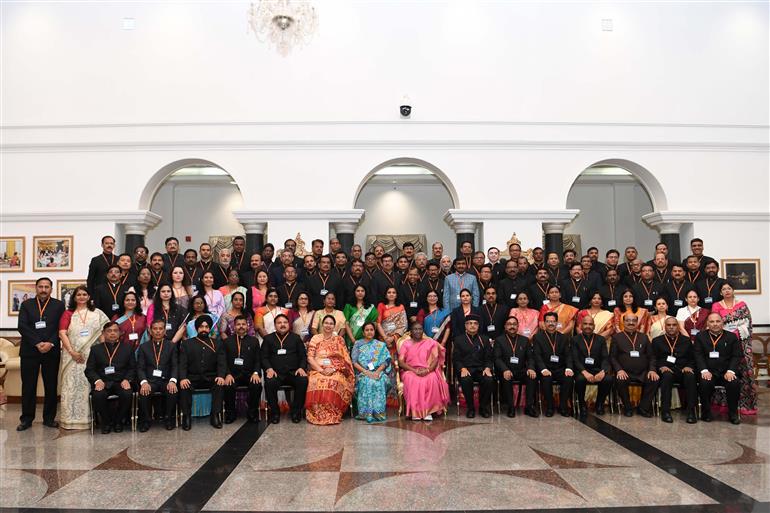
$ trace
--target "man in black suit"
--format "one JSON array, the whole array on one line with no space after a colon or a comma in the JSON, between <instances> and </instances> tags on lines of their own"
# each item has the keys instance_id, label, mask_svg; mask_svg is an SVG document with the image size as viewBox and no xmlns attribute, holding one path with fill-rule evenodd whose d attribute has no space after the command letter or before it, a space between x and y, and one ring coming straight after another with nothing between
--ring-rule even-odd
<instances>
[{"instance_id":1,"label":"man in black suit","mask_svg":"<svg viewBox=\"0 0 770 513\"><path fill-rule=\"evenodd\" d=\"M465 316L465 333L457 336L453 341L453 360L459 383L466 401L466 418L475 418L475 407L473 397L473 383L479 384L479 410L482 417L487 418L491 416L490 401L494 381L492 371L494 364L491 344L487 341L487 337L482 337L479 333L481 321L480 316L474 312Z\"/></svg>"},{"instance_id":2,"label":"man in black suit","mask_svg":"<svg viewBox=\"0 0 770 513\"><path fill-rule=\"evenodd\" d=\"M740 380L738 376L738 366L742 356L740 341L734 333L724 330L723 321L719 313L711 313L707 318L707 330L702 331L697 335L694 343L695 357L698 369L701 374L700 386L701 406L701 419L707 422L712 420L710 405L715 386L721 385L725 387L727 399L729 420L734 424L740 424L738 405L740 389Z\"/></svg>"},{"instance_id":3,"label":"man in black suit","mask_svg":"<svg viewBox=\"0 0 770 513\"><path fill-rule=\"evenodd\" d=\"M624 331L613 335L610 353L611 362L616 374L616 386L624 407L624 415L628 417L633 416L628 388L631 379L643 385L642 397L638 409L640 414L645 417L651 417L652 401L658 386L659 376L655 370L655 358L650 341L645 334L637 332L638 318L633 314L627 312L624 316Z\"/></svg>"},{"instance_id":4,"label":"man in black suit","mask_svg":"<svg viewBox=\"0 0 770 513\"><path fill-rule=\"evenodd\" d=\"M535 368L539 373L542 387L545 406L545 416L552 417L554 413L553 398L553 382L559 383L560 387L559 391L560 399L559 411L562 416L567 417L572 415L567 408L568 401L571 396L574 379L572 356L568 339L557 330L558 315L554 312L547 312L544 317L545 330L538 331L532 338L533 351L535 362Z\"/></svg>"},{"instance_id":5,"label":"man in black suit","mask_svg":"<svg viewBox=\"0 0 770 513\"><path fill-rule=\"evenodd\" d=\"M325 255L319 259L319 269L317 273L307 278L305 283L306 289L310 296L311 304L313 310L321 310L324 306L324 297L330 292L334 293L335 297L340 299L338 306L339 309L345 306L341 304L343 297L340 291L342 284L340 276L336 273L331 273L331 260L329 256Z\"/></svg>"},{"instance_id":6,"label":"man in black suit","mask_svg":"<svg viewBox=\"0 0 770 513\"><path fill-rule=\"evenodd\" d=\"M518 319L512 316L507 318L504 324L505 333L495 339L494 350L494 357L495 367L502 378L502 395L508 406L507 417L515 417L515 406L513 398L513 381L519 382L519 386L525 386L526 396L525 413L533 418L539 416L534 408L534 403L537 373L534 369L534 360L529 339L523 336L518 335Z\"/></svg>"},{"instance_id":7,"label":"man in black suit","mask_svg":"<svg viewBox=\"0 0 770 513\"><path fill-rule=\"evenodd\" d=\"M104 343L94 345L91 350L86 364L85 373L86 377L93 387L92 394L93 407L101 422L101 434L108 434L112 430L118 433L123 431L123 420L128 414L133 394L132 385L136 375L136 362L131 345L120 343L120 330L116 322L108 321L103 328ZM118 406L114 417L111 413L107 403L110 395L118 395Z\"/></svg>"},{"instance_id":8,"label":"man in black suit","mask_svg":"<svg viewBox=\"0 0 770 513\"><path fill-rule=\"evenodd\" d=\"M57 395L60 354L59 323L65 309L64 302L51 297L52 281L45 276L36 280L36 296L23 302L19 307L18 330L21 335L20 352L20 370L22 386L22 411L17 431L22 431L30 428L35 417L38 376L41 370L45 394L43 413L43 424L55 428L59 426L55 420L57 405Z\"/></svg>"},{"instance_id":9,"label":"man in black suit","mask_svg":"<svg viewBox=\"0 0 770 513\"><path fill-rule=\"evenodd\" d=\"M695 412L697 397L697 384L695 372L695 360L693 346L688 336L681 334L677 320L673 317L667 317L664 324L665 333L651 341L660 378L661 406L661 416L663 421L669 423L673 422L670 410L673 385L676 381L685 388L687 400L687 423L697 423Z\"/></svg>"},{"instance_id":10,"label":"man in black suit","mask_svg":"<svg viewBox=\"0 0 770 513\"><path fill-rule=\"evenodd\" d=\"M191 430L191 422L192 392L196 389L210 389L212 402L210 416L210 424L215 428L220 429L222 425L219 415L222 410L223 394L222 388L225 382L225 377L227 369L222 342L218 339L211 339L209 335L213 321L208 315L201 315L195 321L197 336L181 342L179 349L179 383L181 388L179 401L183 419L182 426L184 430Z\"/></svg>"},{"instance_id":11,"label":"man in black suit","mask_svg":"<svg viewBox=\"0 0 770 513\"><path fill-rule=\"evenodd\" d=\"M149 429L151 422L151 402L152 394L159 392L163 393L166 406L166 430L173 430L175 426L174 413L178 397L177 379L178 373L177 350L174 343L166 339L165 322L163 318L155 318L150 327L150 339L148 343L140 344L137 350L137 374L140 387L139 392L139 403L141 415L140 432L145 432Z\"/></svg>"},{"instance_id":12,"label":"man in black suit","mask_svg":"<svg viewBox=\"0 0 770 513\"><path fill-rule=\"evenodd\" d=\"M128 280L128 276L121 278L121 269L116 265L111 265L107 272L107 282L97 285L92 294L92 298L94 302L94 306L104 312L109 319L120 311L126 291L130 288L131 284Z\"/></svg>"},{"instance_id":13,"label":"man in black suit","mask_svg":"<svg viewBox=\"0 0 770 513\"><path fill-rule=\"evenodd\" d=\"M248 387L248 409L247 418L249 422L258 422L259 402L262 390L261 377L261 362L259 341L254 337L247 335L248 323L245 316L239 315L234 320L235 336L228 337L223 343L228 370L225 380L224 396L225 410L225 423L233 423L236 418L236 389L239 385Z\"/></svg>"},{"instance_id":14,"label":"man in black suit","mask_svg":"<svg viewBox=\"0 0 770 513\"><path fill-rule=\"evenodd\" d=\"M604 415L604 402L610 391L613 379L610 373L611 367L606 339L600 335L594 333L595 325L594 320L590 315L586 315L581 322L580 334L573 337L571 342L575 377L575 388L579 406L579 419L585 419L587 415L587 410L585 398L585 392L588 384L597 384L598 388L595 409L597 415Z\"/></svg>"},{"instance_id":15,"label":"man in black suit","mask_svg":"<svg viewBox=\"0 0 770 513\"><path fill-rule=\"evenodd\" d=\"M289 318L282 314L278 314L274 320L276 331L264 337L261 347L261 358L262 366L265 370L265 389L270 415L269 422L276 424L280 421L280 411L278 405L278 388L283 385L288 385L294 388L293 399L291 407L291 418L294 423L300 423L308 382L306 370L307 362L306 348L301 338L290 330Z\"/></svg>"},{"instance_id":16,"label":"man in black suit","mask_svg":"<svg viewBox=\"0 0 770 513\"><path fill-rule=\"evenodd\" d=\"M89 293L93 295L97 286L105 282L108 268L113 265L117 265L118 257L114 254L115 240L112 236L107 235L101 238L102 253L92 258L89 264L89 268L87 278L87 286Z\"/></svg>"}]
</instances>

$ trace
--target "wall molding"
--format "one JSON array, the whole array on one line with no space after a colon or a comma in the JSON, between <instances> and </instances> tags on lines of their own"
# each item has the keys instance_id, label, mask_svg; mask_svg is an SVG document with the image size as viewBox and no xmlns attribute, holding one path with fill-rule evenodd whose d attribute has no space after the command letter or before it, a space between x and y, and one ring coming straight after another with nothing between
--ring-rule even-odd
<instances>
[{"instance_id":1,"label":"wall molding","mask_svg":"<svg viewBox=\"0 0 770 513\"><path fill-rule=\"evenodd\" d=\"M238 221L242 223L265 222L283 220L327 220L331 223L358 223L365 213L365 209L329 210L307 209L293 209L291 210L243 210L233 211L233 214Z\"/></svg>"},{"instance_id":2,"label":"wall molding","mask_svg":"<svg viewBox=\"0 0 770 513\"><path fill-rule=\"evenodd\" d=\"M444 221L448 224L473 222L471 223L480 223L486 220L532 220L556 223L569 223L580 213L579 209L551 210L482 210L460 209L449 209L444 217Z\"/></svg>"},{"instance_id":3,"label":"wall molding","mask_svg":"<svg viewBox=\"0 0 770 513\"><path fill-rule=\"evenodd\" d=\"M642 219L651 226L667 223L690 223L700 221L744 222L751 222L770 223L770 212L691 212L662 211L643 215Z\"/></svg>"},{"instance_id":4,"label":"wall molding","mask_svg":"<svg viewBox=\"0 0 770 513\"><path fill-rule=\"evenodd\" d=\"M109 221L121 224L142 224L152 227L157 225L163 219L160 215L148 210L139 210L135 211L75 212L23 212L7 213L5 212L0 215L0 223L23 222L49 222L53 220L60 222L82 222Z\"/></svg>"}]
</instances>

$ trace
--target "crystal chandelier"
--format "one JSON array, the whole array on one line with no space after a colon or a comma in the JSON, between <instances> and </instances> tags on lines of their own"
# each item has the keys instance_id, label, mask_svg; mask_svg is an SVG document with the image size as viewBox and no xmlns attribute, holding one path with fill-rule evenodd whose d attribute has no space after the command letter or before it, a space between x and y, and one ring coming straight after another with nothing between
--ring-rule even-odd
<instances>
[{"instance_id":1,"label":"crystal chandelier","mask_svg":"<svg viewBox=\"0 0 770 513\"><path fill-rule=\"evenodd\" d=\"M318 25L318 19L314 8L309 2L297 0L260 0L258 4L252 3L248 11L249 25L259 41L272 44L283 57L287 56L293 48L305 45L312 37Z\"/></svg>"}]
</instances>

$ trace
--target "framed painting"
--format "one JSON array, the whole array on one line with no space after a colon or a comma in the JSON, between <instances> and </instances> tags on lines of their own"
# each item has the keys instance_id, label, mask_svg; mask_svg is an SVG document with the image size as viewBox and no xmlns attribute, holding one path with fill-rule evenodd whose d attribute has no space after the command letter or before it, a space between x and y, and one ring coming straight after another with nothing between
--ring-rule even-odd
<instances>
[{"instance_id":1,"label":"framed painting","mask_svg":"<svg viewBox=\"0 0 770 513\"><path fill-rule=\"evenodd\" d=\"M33 270L38 272L69 271L73 270L73 236L35 236L33 239Z\"/></svg>"},{"instance_id":2,"label":"framed painting","mask_svg":"<svg viewBox=\"0 0 770 513\"><path fill-rule=\"evenodd\" d=\"M738 294L761 294L761 272L760 259L721 259L721 274L733 287Z\"/></svg>"}]
</instances>

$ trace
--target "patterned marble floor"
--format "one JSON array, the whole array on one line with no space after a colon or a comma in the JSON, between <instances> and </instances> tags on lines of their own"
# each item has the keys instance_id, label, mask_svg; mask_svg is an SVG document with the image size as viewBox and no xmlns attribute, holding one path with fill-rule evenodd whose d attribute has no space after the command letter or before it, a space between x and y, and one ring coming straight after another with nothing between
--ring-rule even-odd
<instances>
[{"instance_id":1,"label":"patterned marble floor","mask_svg":"<svg viewBox=\"0 0 770 513\"><path fill-rule=\"evenodd\" d=\"M12 404L0 407L0 511L30 510L259 511L395 511L539 510L568 511L770 511L770 415L746 418L740 427L721 421L688 426L681 417L668 425L657 419L630 418L611 415L582 422L569 418L498 417L468 420L453 413L430 424L394 418L376 426L346 419L341 426L323 427L286 422L270 426L236 423L216 431L200 420L190 432L153 429L149 432L102 435L45 428L38 423L24 433L15 432L20 406ZM761 411L770 409L770 389L762 390Z\"/></svg>"}]
</instances>

